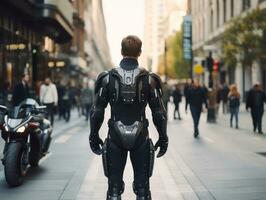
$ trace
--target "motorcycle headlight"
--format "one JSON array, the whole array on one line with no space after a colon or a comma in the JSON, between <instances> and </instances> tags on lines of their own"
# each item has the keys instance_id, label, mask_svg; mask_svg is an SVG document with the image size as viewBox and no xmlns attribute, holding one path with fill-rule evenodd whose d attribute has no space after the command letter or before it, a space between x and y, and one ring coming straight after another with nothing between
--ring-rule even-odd
<instances>
[{"instance_id":1,"label":"motorcycle headlight","mask_svg":"<svg viewBox=\"0 0 266 200\"><path fill-rule=\"evenodd\" d=\"M25 130L26 129L25 126L21 126L23 127L18 128L16 132L21 133L23 133Z\"/></svg>"}]
</instances>

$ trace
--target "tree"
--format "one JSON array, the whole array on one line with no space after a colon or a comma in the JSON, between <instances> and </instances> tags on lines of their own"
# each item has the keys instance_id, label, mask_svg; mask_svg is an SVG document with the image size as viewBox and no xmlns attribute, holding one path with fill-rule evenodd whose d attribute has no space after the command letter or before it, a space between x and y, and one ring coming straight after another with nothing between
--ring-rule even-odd
<instances>
[{"instance_id":1,"label":"tree","mask_svg":"<svg viewBox=\"0 0 266 200\"><path fill-rule=\"evenodd\" d=\"M183 52L182 35L182 31L178 32L174 35L170 36L166 41L167 49L166 54L167 70L167 76L174 79L179 78L177 79L188 78L189 76L190 67L189 62L188 62L183 59ZM165 56L164 54L160 56L159 60L158 69L158 73L161 75L165 75Z\"/></svg>"},{"instance_id":2,"label":"tree","mask_svg":"<svg viewBox=\"0 0 266 200\"><path fill-rule=\"evenodd\" d=\"M224 60L228 67L235 66L237 61L237 55L242 55L242 59L243 67L251 66L254 61L262 61L262 59L266 57L266 10L258 8L242 16L236 18L230 22L228 27L224 33L222 37L222 45Z\"/></svg>"}]
</instances>

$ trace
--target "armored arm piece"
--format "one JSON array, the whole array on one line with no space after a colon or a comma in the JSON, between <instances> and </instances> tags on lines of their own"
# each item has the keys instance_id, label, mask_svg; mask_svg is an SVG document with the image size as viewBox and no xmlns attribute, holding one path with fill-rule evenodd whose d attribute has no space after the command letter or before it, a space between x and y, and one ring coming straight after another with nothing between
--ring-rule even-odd
<instances>
[{"instance_id":1,"label":"armored arm piece","mask_svg":"<svg viewBox=\"0 0 266 200\"><path fill-rule=\"evenodd\" d=\"M160 146L160 150L157 156L157 157L161 157L162 156L166 153L168 146L167 125L167 114L162 102L162 93L161 82L160 78L156 75L154 74L150 74L149 79L150 90L149 97L149 105L151 109L152 112L153 122L159 134L159 139L155 145L156 150Z\"/></svg>"},{"instance_id":2,"label":"armored arm piece","mask_svg":"<svg viewBox=\"0 0 266 200\"><path fill-rule=\"evenodd\" d=\"M101 153L101 146L103 145L103 141L100 139L99 135L99 131L103 122L104 118L104 112L106 107L108 103L108 91L107 87L109 82L109 76L108 72L102 72L98 77L95 84L95 102L91 110L90 115L90 133L89 140L92 151L96 154L100 155Z\"/></svg>"}]
</instances>

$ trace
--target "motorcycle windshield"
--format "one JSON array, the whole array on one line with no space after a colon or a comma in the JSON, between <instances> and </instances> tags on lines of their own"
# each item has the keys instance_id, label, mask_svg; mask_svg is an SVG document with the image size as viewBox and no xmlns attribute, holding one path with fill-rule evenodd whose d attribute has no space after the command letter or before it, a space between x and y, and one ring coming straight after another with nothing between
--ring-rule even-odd
<instances>
[{"instance_id":1,"label":"motorcycle windshield","mask_svg":"<svg viewBox=\"0 0 266 200\"><path fill-rule=\"evenodd\" d=\"M29 116L31 111L38 106L40 105L33 99L27 98L29 99L27 99L22 102L17 106L13 108L9 114L9 118L16 119L21 119L25 118Z\"/></svg>"},{"instance_id":2,"label":"motorcycle windshield","mask_svg":"<svg viewBox=\"0 0 266 200\"><path fill-rule=\"evenodd\" d=\"M39 105L36 100L29 98L26 99L22 102L20 103L18 107L29 106L31 106L38 107Z\"/></svg>"}]
</instances>

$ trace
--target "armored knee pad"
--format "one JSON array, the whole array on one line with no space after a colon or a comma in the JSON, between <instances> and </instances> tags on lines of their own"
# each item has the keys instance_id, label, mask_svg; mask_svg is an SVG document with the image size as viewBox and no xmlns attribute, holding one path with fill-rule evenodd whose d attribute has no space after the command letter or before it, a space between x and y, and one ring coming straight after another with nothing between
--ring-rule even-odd
<instances>
[{"instance_id":1,"label":"armored knee pad","mask_svg":"<svg viewBox=\"0 0 266 200\"><path fill-rule=\"evenodd\" d=\"M136 195L136 199L139 200L151 200L151 194L149 185L149 181L147 181L143 183L138 183L134 182L133 184L133 188L134 192Z\"/></svg>"}]
</instances>

